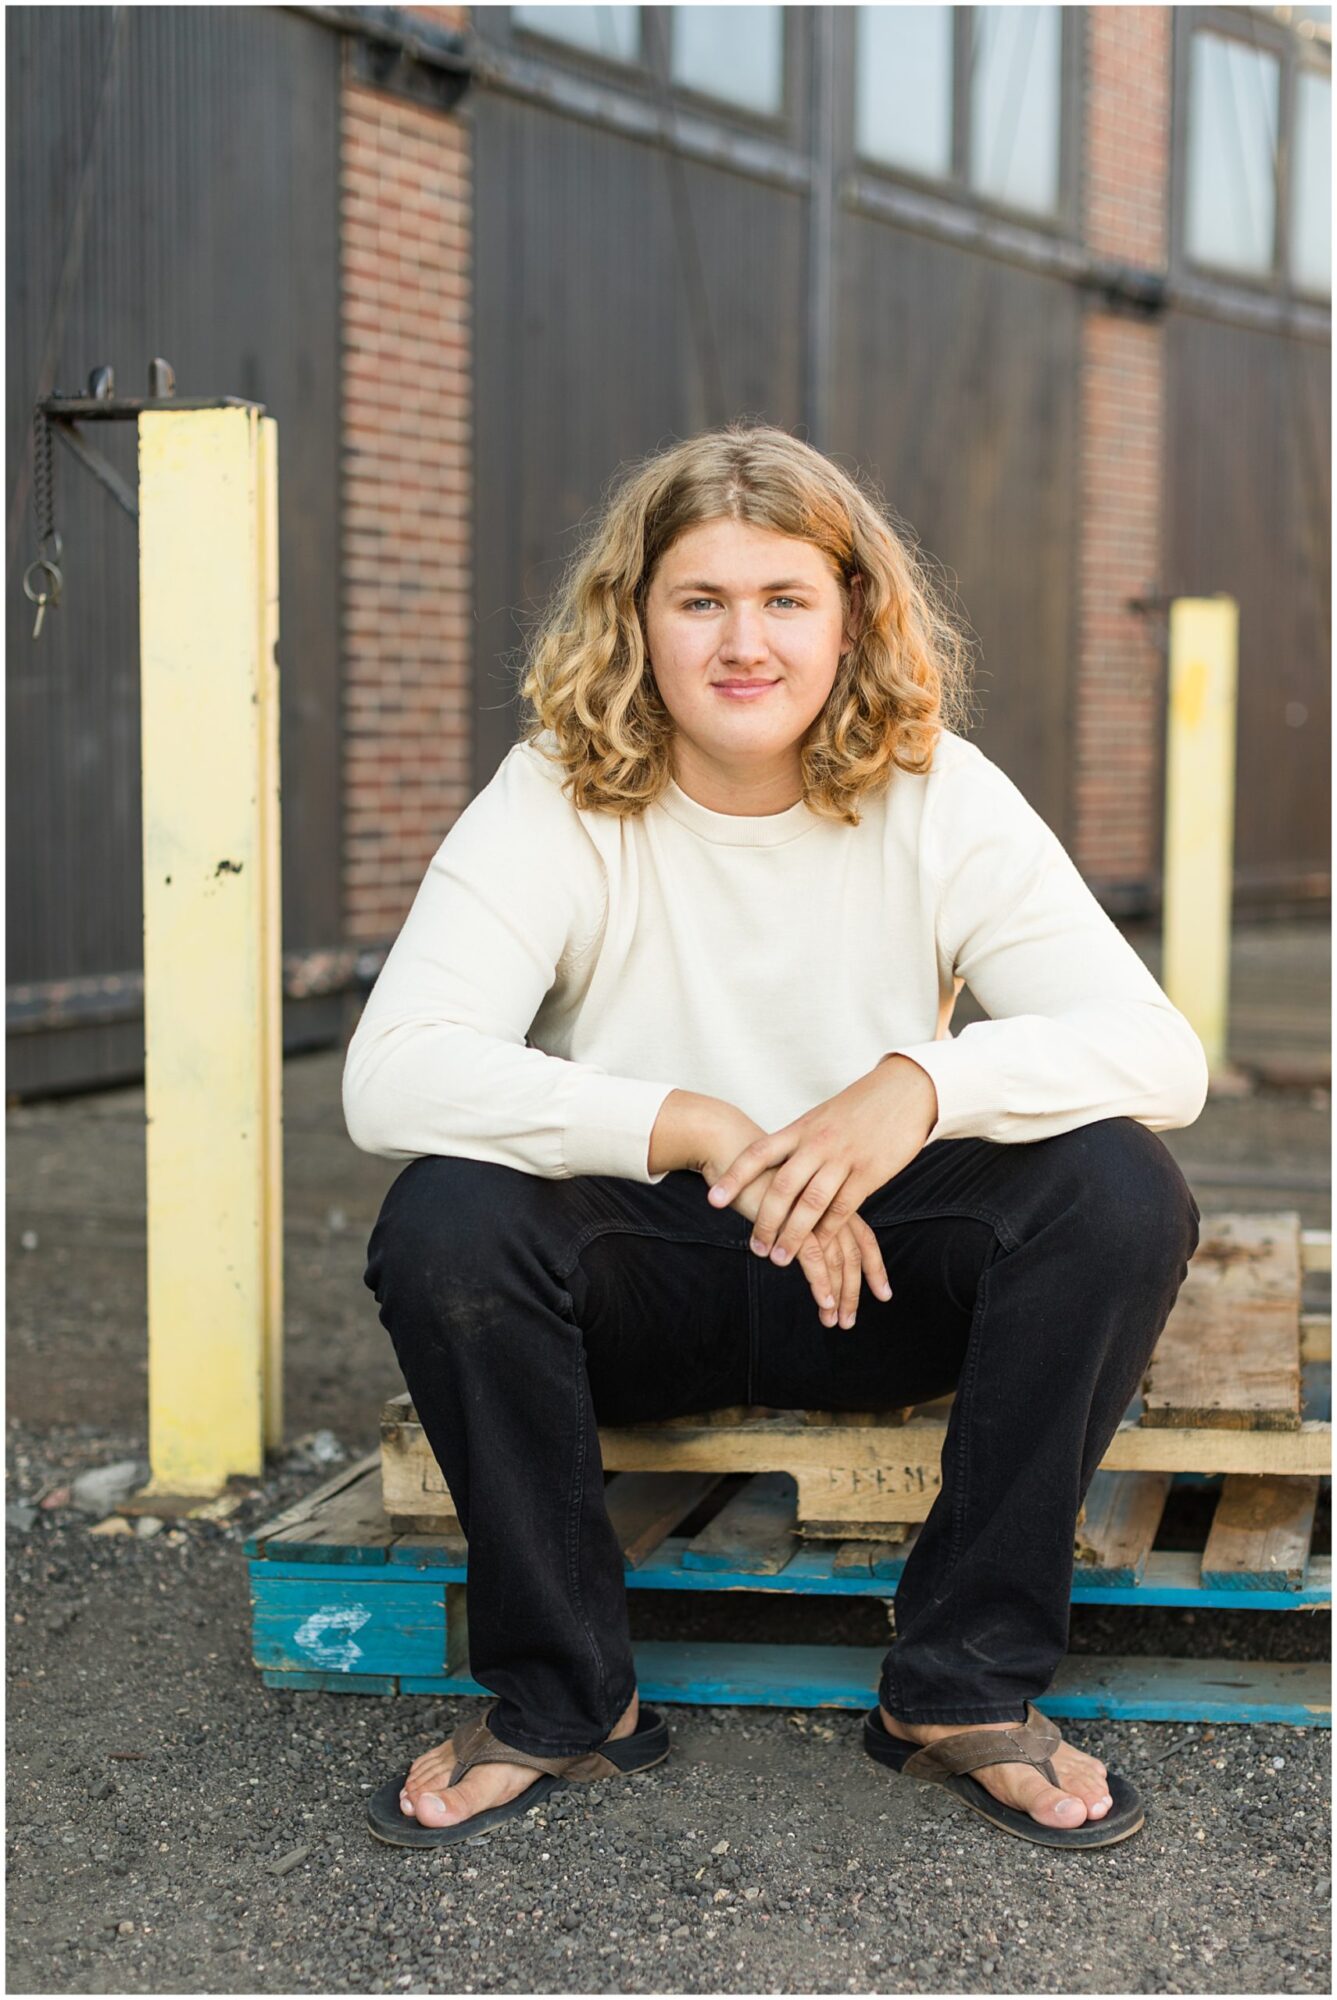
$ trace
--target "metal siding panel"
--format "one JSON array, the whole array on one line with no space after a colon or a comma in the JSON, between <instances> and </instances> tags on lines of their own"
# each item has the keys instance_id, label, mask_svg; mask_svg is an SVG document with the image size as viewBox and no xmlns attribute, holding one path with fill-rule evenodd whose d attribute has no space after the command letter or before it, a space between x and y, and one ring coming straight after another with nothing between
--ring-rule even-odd
<instances>
[{"instance_id":1,"label":"metal siding panel","mask_svg":"<svg viewBox=\"0 0 1337 2000\"><path fill-rule=\"evenodd\" d=\"M1077 557L1076 454L1079 382L1080 304L1068 282L935 241L878 219L845 212L838 221L836 363L832 410L835 454L871 473L894 513L912 528L923 550L945 567L957 595L956 612L977 637L973 739L1002 765L1062 839L1069 840L1070 684Z\"/></svg>"},{"instance_id":2,"label":"metal siding panel","mask_svg":"<svg viewBox=\"0 0 1337 2000\"><path fill-rule=\"evenodd\" d=\"M293 950L339 938L340 690L338 575L339 402L338 125L340 38L284 9L130 8L120 70L96 165L84 246L57 355L56 388L82 389L92 365L115 365L118 394L142 394L154 353L173 362L179 394L240 394L263 401L280 426L281 503L284 945ZM56 521L65 542L64 595L36 647L18 578L35 550L30 496L8 554L10 982L136 970L142 965L137 568L135 527L58 443L55 447ZM112 30L112 9L20 8L6 12L10 149L7 445L11 494L25 450L37 377ZM9 1089L28 1093L124 1078L142 1068L142 1027L132 1024L18 1035L10 1041ZM99 425L97 443L133 486L136 474L134 424ZM301 1002L284 1010L299 1037Z\"/></svg>"},{"instance_id":3,"label":"metal siding panel","mask_svg":"<svg viewBox=\"0 0 1337 2000\"><path fill-rule=\"evenodd\" d=\"M615 472L669 440L744 414L795 427L801 422L805 204L793 194L696 161L670 169L660 147L485 91L476 98L475 431L477 451L475 788L485 785L516 736L514 690L525 630L546 600ZM693 285L681 262L698 245L710 331L692 314ZM679 171L692 231L676 234L667 172ZM711 393L716 378L723 384L723 408Z\"/></svg>"},{"instance_id":4,"label":"metal siding panel","mask_svg":"<svg viewBox=\"0 0 1337 2000\"><path fill-rule=\"evenodd\" d=\"M1166 587L1173 595L1231 594L1240 604L1235 886L1258 893L1330 879L1331 417L1330 350L1325 346L1182 312L1168 324ZM1287 724L1287 703L1302 703L1308 718L1300 728Z\"/></svg>"}]
</instances>

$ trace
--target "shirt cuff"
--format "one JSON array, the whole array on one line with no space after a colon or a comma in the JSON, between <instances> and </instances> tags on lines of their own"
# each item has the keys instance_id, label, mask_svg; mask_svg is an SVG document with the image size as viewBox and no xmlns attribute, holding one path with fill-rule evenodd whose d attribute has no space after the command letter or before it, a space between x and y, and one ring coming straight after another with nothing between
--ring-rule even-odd
<instances>
[{"instance_id":1,"label":"shirt cuff","mask_svg":"<svg viewBox=\"0 0 1337 2000\"><path fill-rule=\"evenodd\" d=\"M1006 1109L1005 1095L1000 1102L1000 1081L996 1052L977 1051L965 1035L898 1047L886 1053L903 1055L918 1064L934 1082L938 1106L938 1119L923 1143L966 1137L991 1138L995 1123Z\"/></svg>"},{"instance_id":2,"label":"shirt cuff","mask_svg":"<svg viewBox=\"0 0 1337 2000\"><path fill-rule=\"evenodd\" d=\"M563 1161L569 1175L610 1175L656 1186L669 1170L656 1175L648 1171L649 1144L660 1109L675 1085L599 1074L580 1077L567 1117L563 1137Z\"/></svg>"}]
</instances>

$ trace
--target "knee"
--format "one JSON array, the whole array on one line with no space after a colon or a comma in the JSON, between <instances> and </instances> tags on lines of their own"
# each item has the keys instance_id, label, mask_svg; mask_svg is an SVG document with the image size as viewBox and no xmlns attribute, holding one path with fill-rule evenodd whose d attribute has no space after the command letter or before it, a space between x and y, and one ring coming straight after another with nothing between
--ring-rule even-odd
<instances>
[{"instance_id":1,"label":"knee","mask_svg":"<svg viewBox=\"0 0 1337 2000\"><path fill-rule=\"evenodd\" d=\"M1200 1209L1173 1155L1154 1131L1135 1120L1120 1117L1096 1122L1065 1136L1072 1144L1074 1182L1092 1251L1114 1273L1164 1279L1178 1287L1200 1239Z\"/></svg>"},{"instance_id":2,"label":"knee","mask_svg":"<svg viewBox=\"0 0 1337 2000\"><path fill-rule=\"evenodd\" d=\"M383 1306L391 1293L397 1299L442 1302L459 1290L471 1291L486 1280L508 1227L524 1214L533 1198L536 1178L502 1165L458 1157L422 1156L408 1163L387 1192L369 1241L364 1282Z\"/></svg>"}]
</instances>

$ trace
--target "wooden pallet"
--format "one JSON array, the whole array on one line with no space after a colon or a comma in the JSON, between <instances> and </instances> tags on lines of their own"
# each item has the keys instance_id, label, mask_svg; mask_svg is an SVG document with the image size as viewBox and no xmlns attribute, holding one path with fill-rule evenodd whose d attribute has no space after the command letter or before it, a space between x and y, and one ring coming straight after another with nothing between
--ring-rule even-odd
<instances>
[{"instance_id":1,"label":"wooden pallet","mask_svg":"<svg viewBox=\"0 0 1337 2000\"><path fill-rule=\"evenodd\" d=\"M1331 1269L1331 1234L1302 1231L1298 1212L1205 1216L1197 1252L1141 1387L1101 1462L1105 1473L1229 1475L1253 1493L1261 1481L1313 1482L1332 1471L1329 1414L1330 1316L1300 1310L1303 1272ZM605 1470L650 1473L789 1473L797 1484L796 1515L801 1531L817 1536L904 1542L911 1528L925 1519L941 1486L940 1461L952 1399L916 1408L845 1414L741 1408L654 1424L599 1428ZM381 1416L383 1499L390 1521L407 1531L458 1526L447 1486L405 1392L385 1403Z\"/></svg>"},{"instance_id":2,"label":"wooden pallet","mask_svg":"<svg viewBox=\"0 0 1337 2000\"><path fill-rule=\"evenodd\" d=\"M458 1533L399 1531L383 1512L378 1454L372 1453L256 1533L244 1546L250 1561L254 1660L268 1686L370 1693L485 1693L469 1674L465 1590L467 1547ZM632 1471L611 1475L605 1495L622 1546L628 1590L751 1591L891 1600L918 1526L900 1542L823 1544L798 1533L793 1475ZM1172 1474L1100 1472L1088 1498L1083 1555L1074 1572L1073 1603L1312 1610L1331 1603L1331 1559L1308 1548L1318 1481L1226 1478L1204 1548L1197 1553L1153 1548ZM1329 1725L1332 1719L1327 1663L1068 1657L1042 1703L1050 1715ZM665 1702L870 1707L883 1655L875 1646L655 1641L635 1644L638 1684L644 1698ZM675 1532L695 1513L694 1533Z\"/></svg>"}]
</instances>

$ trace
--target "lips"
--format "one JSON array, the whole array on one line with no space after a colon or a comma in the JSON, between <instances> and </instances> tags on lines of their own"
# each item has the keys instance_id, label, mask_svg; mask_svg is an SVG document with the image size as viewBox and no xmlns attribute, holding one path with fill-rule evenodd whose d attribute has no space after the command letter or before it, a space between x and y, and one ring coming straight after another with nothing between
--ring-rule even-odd
<instances>
[{"instance_id":1,"label":"lips","mask_svg":"<svg viewBox=\"0 0 1337 2000\"><path fill-rule=\"evenodd\" d=\"M731 682L717 682L712 684L715 690L731 698L740 699L754 699L759 698L779 684L776 680L764 681L758 680Z\"/></svg>"}]
</instances>

